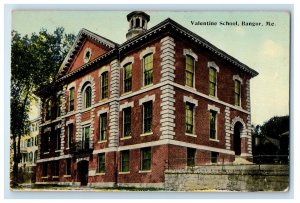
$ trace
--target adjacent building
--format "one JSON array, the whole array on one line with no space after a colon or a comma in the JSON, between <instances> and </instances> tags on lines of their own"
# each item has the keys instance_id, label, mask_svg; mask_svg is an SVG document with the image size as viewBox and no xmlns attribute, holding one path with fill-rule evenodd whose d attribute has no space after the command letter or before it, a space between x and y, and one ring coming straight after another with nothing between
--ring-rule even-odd
<instances>
[{"instance_id":1,"label":"adjacent building","mask_svg":"<svg viewBox=\"0 0 300 203\"><path fill-rule=\"evenodd\" d=\"M129 29L126 35L127 39L123 44L119 44L85 29L80 31L75 42L64 61L59 71L54 85L40 91L39 95L42 101L41 121L37 167L37 183L46 184L86 185L92 187L129 186L144 187L164 187L164 170L169 169L179 169L203 164L232 163L237 158L251 160L252 151L251 142L250 79L258 74L257 72L171 19L167 19L150 29L146 28L151 16L143 12L134 11L127 15Z\"/></svg>"}]
</instances>

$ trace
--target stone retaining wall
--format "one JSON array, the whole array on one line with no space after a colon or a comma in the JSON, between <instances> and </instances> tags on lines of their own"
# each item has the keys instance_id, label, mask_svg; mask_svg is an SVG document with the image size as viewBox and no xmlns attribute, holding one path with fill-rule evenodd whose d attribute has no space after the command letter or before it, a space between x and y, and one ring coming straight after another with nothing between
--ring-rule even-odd
<instances>
[{"instance_id":1,"label":"stone retaining wall","mask_svg":"<svg viewBox=\"0 0 300 203\"><path fill-rule=\"evenodd\" d=\"M165 172L165 189L172 190L186 191L205 190L243 191L287 191L289 187L289 167L286 165L245 165L243 166L203 166L196 168L184 170L169 170Z\"/></svg>"}]
</instances>

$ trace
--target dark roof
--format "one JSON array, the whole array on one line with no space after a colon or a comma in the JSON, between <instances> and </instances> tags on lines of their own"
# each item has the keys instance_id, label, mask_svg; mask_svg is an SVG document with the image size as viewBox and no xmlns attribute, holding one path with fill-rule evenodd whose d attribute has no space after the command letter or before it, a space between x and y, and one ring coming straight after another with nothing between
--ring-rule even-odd
<instances>
[{"instance_id":1,"label":"dark roof","mask_svg":"<svg viewBox=\"0 0 300 203\"><path fill-rule=\"evenodd\" d=\"M129 21L132 16L137 15L141 15L145 17L147 21L150 21L150 16L144 12L140 11L134 11L130 13L127 15L127 20Z\"/></svg>"},{"instance_id":2,"label":"dark roof","mask_svg":"<svg viewBox=\"0 0 300 203\"><path fill-rule=\"evenodd\" d=\"M216 54L222 58L228 61L242 70L247 72L253 77L258 75L258 72L241 62L215 46L203 38L184 27L173 20L169 18L165 20L148 30L144 33L133 38L121 44L119 48L120 50L125 49L130 47L130 44L134 44L138 41L145 39L154 34L157 34L161 32L164 32L164 30L168 29L173 32L178 36L185 38L185 39L193 41L193 43L198 44L203 47Z\"/></svg>"},{"instance_id":3,"label":"dark roof","mask_svg":"<svg viewBox=\"0 0 300 203\"><path fill-rule=\"evenodd\" d=\"M58 77L61 77L64 72L71 63L70 63L75 54L78 52L81 40L82 37L87 36L93 39L109 48L108 52L98 57L92 61L86 64L82 67L75 71L77 73L85 69L90 65L100 61L105 58L114 54L117 54L134 46L141 46L145 41L154 36L163 36L164 33L173 33L174 35L186 40L192 41L196 45L198 45L210 51L232 64L236 67L249 74L253 77L257 76L258 72L254 70L230 55L215 46L203 38L184 27L173 20L169 18L158 24L145 32L130 39L120 45L99 35L92 32L86 29L82 29L79 33L77 38L75 42L67 56L64 61L59 71ZM141 14L150 16L143 12L135 11L127 15L127 17L137 14ZM59 79L59 81L69 77L66 75ZM74 76L74 73L70 74Z\"/></svg>"}]
</instances>

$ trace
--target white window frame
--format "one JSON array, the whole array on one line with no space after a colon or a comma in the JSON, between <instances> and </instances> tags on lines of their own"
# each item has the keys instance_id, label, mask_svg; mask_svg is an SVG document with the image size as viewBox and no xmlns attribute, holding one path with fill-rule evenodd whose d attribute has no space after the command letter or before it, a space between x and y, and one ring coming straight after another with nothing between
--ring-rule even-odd
<instances>
[{"instance_id":1,"label":"white window frame","mask_svg":"<svg viewBox=\"0 0 300 203\"><path fill-rule=\"evenodd\" d=\"M212 105L208 104L208 109L209 115L208 120L209 118L209 139L210 141L214 141L219 142L218 137L218 115L220 112L220 108L215 106L216 105ZM211 111L212 111L216 112L215 125L215 129L216 127L215 132L216 130L215 139L211 138L210 137L210 115Z\"/></svg>"}]
</instances>

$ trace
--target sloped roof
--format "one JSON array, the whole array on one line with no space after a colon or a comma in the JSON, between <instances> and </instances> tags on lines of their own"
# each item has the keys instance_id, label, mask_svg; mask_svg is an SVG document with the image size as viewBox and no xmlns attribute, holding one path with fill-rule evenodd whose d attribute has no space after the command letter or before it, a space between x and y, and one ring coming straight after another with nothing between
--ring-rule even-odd
<instances>
[{"instance_id":1,"label":"sloped roof","mask_svg":"<svg viewBox=\"0 0 300 203\"><path fill-rule=\"evenodd\" d=\"M61 66L58 72L57 77L62 76L62 75L70 66L71 65L74 58L80 49L81 46L83 42L83 39L87 38L91 39L107 48L108 50L109 51L119 46L118 44L106 38L99 35L88 30L83 28L83 29L80 30L74 43L70 49Z\"/></svg>"},{"instance_id":2,"label":"sloped roof","mask_svg":"<svg viewBox=\"0 0 300 203\"><path fill-rule=\"evenodd\" d=\"M135 44L138 41L146 39L150 36L164 31L164 30L168 30L173 32L174 33L178 34L186 39L191 41L203 47L216 54L222 58L228 61L242 70L247 72L248 73L253 77L258 75L258 72L241 62L215 46L203 38L184 27L173 20L169 18L165 20L148 30L144 33L133 38L127 41L120 45L119 49L121 50L124 49L129 48L131 44Z\"/></svg>"},{"instance_id":3,"label":"sloped roof","mask_svg":"<svg viewBox=\"0 0 300 203\"><path fill-rule=\"evenodd\" d=\"M182 38L202 47L222 58L241 70L249 74L253 77L257 76L258 72L246 65L217 47L212 44L203 38L184 27L173 20L169 18L158 24L145 32L128 40L120 45L112 41L107 39L86 29L82 29L79 33L74 43L64 61L61 66L57 75L60 81L68 77L69 75L63 76L66 70L68 69L79 50L84 38L87 37L94 40L98 43L103 45L108 48L108 52L81 67L75 72L70 75L73 75L89 67L89 65L100 61L105 58L114 54L120 54L120 53L130 49L135 46L140 46L149 39L155 36L161 37L165 33L169 33Z\"/></svg>"}]
</instances>

